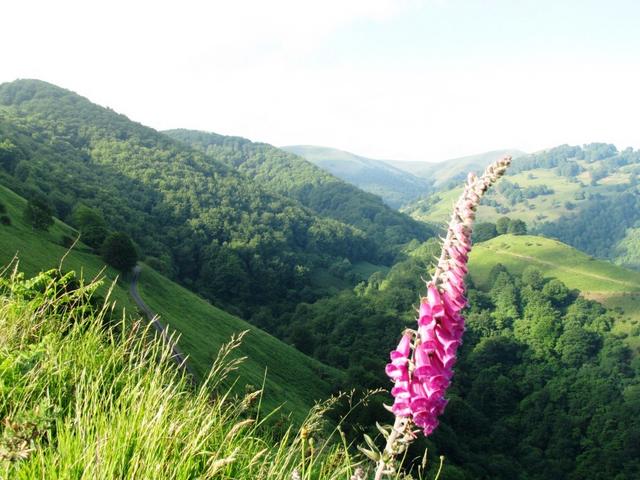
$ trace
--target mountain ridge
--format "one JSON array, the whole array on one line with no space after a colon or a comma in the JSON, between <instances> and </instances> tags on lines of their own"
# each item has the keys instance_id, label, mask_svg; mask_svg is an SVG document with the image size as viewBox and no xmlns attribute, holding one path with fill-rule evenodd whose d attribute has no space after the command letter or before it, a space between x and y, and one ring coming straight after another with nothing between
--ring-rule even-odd
<instances>
[{"instance_id":1,"label":"mountain ridge","mask_svg":"<svg viewBox=\"0 0 640 480\"><path fill-rule=\"evenodd\" d=\"M510 155L515 158L526 154L518 149L511 149L500 149L459 157L434 162L414 161L399 161L391 160L387 162L397 168L411 173L414 175L431 180L436 188L441 187L444 183L458 179L470 171L481 172L490 163L506 155Z\"/></svg>"}]
</instances>

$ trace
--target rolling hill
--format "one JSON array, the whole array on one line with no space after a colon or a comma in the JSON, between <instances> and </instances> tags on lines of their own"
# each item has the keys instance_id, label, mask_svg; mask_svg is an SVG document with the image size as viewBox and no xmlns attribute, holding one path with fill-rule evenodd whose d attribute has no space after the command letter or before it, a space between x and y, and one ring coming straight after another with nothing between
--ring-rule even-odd
<instances>
[{"instance_id":1,"label":"rolling hill","mask_svg":"<svg viewBox=\"0 0 640 480\"><path fill-rule=\"evenodd\" d=\"M513 202L503 193L505 189L503 185L488 193L478 210L478 220L494 222L504 215L524 220L531 229L543 222L557 220L586 201L586 197L580 198L581 184L561 176L550 170L541 168L506 176L504 180L506 184L516 184L523 189L544 186L550 189L552 193L540 195L532 198L526 198ZM442 223L447 220L451 206L462 190L462 186L455 186L448 189L443 189L402 209L415 218L430 222ZM517 165L518 159L514 160Z\"/></svg>"},{"instance_id":2,"label":"rolling hill","mask_svg":"<svg viewBox=\"0 0 640 480\"><path fill-rule=\"evenodd\" d=\"M502 235L488 241L476 244L472 250L469 261L471 278L478 287L483 288L486 284L490 271L496 264L501 263L511 272L519 274L528 266L533 265L543 272L544 276L559 279L572 289L578 289L585 298L592 299L620 312L621 316L614 326L614 331L629 335L626 340L640 353L640 336L637 331L637 327L640 323L640 272L632 271L592 257L558 241L537 236L527 235L520 236ZM635 328L635 333L630 335Z\"/></svg>"},{"instance_id":3,"label":"rolling hill","mask_svg":"<svg viewBox=\"0 0 640 480\"><path fill-rule=\"evenodd\" d=\"M238 352L247 358L239 370L239 388L249 384L259 389L264 384L264 403L268 410L283 404L285 412L292 412L297 420L301 420L315 401L328 397L342 377L341 373L314 360L252 325L218 308L143 264L138 287L143 299L160 317L161 321L180 335L179 346L189 357L194 371L201 376L206 374L221 345L229 340L233 333L250 330ZM103 263L101 258L89 252L87 247L79 243L71 252L61 245L62 236L76 236L77 232L71 227L56 219L53 227L46 233L35 231L23 221L22 213L26 204L25 200L7 188L0 186L0 201L6 208L12 225L0 225L0 266L8 265L17 254L19 269L27 275L34 275L49 268L56 268L62 263L63 270L74 270L87 279L102 277L105 283L100 291L103 295L114 281L112 299L130 315L137 316L137 310L128 293L128 279Z\"/></svg>"},{"instance_id":4,"label":"rolling hill","mask_svg":"<svg viewBox=\"0 0 640 480\"><path fill-rule=\"evenodd\" d=\"M300 156L336 176L366 191L379 196L391 207L397 208L423 195L430 190L431 182L393 166L389 162L367 158L340 150L326 147L302 145L281 147L284 150Z\"/></svg>"},{"instance_id":5,"label":"rolling hill","mask_svg":"<svg viewBox=\"0 0 640 480\"><path fill-rule=\"evenodd\" d=\"M478 221L493 222L503 216L524 220L531 232L558 239L596 257L607 259L623 266L637 269L640 264L640 246L638 230L640 226L640 198L637 177L640 172L640 152L629 148L620 151L612 144L594 143L581 146L564 145L530 155L515 158L508 174L495 189L488 193L479 209ZM449 209L460 190L460 186L447 184L431 195L406 206L403 211L417 219L440 224L447 219Z\"/></svg>"}]
</instances>

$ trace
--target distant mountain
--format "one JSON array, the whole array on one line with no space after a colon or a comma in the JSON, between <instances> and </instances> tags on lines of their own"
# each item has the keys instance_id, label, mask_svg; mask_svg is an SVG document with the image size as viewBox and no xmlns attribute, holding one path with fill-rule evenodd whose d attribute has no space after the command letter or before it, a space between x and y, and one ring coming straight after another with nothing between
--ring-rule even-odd
<instances>
[{"instance_id":1,"label":"distant mountain","mask_svg":"<svg viewBox=\"0 0 640 480\"><path fill-rule=\"evenodd\" d=\"M428 162L392 161L388 161L389 164L399 169L410 173L415 176L427 179L437 187L441 186L448 181L460 179L466 176L467 172L472 171L478 172L483 170L487 165L499 158L507 154L517 157L525 155L525 153L516 149L501 149L474 155L466 156L438 162Z\"/></svg>"},{"instance_id":2,"label":"distant mountain","mask_svg":"<svg viewBox=\"0 0 640 480\"><path fill-rule=\"evenodd\" d=\"M424 194L428 191L431 182L393 166L389 162L362 157L351 153L326 147L297 145L282 147L282 149L303 157L321 168L346 181L366 191L381 197L388 206L398 208Z\"/></svg>"}]
</instances>

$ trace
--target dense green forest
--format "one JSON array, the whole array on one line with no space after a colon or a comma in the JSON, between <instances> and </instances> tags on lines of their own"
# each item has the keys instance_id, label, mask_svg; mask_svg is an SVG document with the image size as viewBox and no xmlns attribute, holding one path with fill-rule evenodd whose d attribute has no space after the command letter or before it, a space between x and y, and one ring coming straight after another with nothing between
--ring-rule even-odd
<instances>
[{"instance_id":1,"label":"dense green forest","mask_svg":"<svg viewBox=\"0 0 640 480\"><path fill-rule=\"evenodd\" d=\"M415 237L424 240L432 233L428 228L387 208L381 201L325 174L306 162L273 148L230 139L226 144L237 144L218 153L221 159L205 154L68 91L43 82L22 80L0 86L0 180L29 199L39 198L53 207L55 214L78 228L87 242L98 249L110 231L129 234L149 264L220 305L248 317L257 314L277 317L299 301L316 299L322 292L313 288L314 271L361 261L389 264L398 256L400 245ZM288 186L291 161L309 175L309 183L321 186L290 196L304 198L316 211L283 194L301 183ZM226 164L246 157L258 168L262 161L268 181L254 178Z\"/></svg>"},{"instance_id":2,"label":"dense green forest","mask_svg":"<svg viewBox=\"0 0 640 480\"><path fill-rule=\"evenodd\" d=\"M625 255L620 263L631 267L636 266L640 263L640 252L631 244L626 247L631 241L625 239L630 229L640 226L640 193L634 184L622 192L607 196L601 195L592 196L580 210L577 214L563 217L555 222L549 222L542 225L539 230L545 235L556 238L586 252L598 257L614 259L621 255Z\"/></svg>"},{"instance_id":3,"label":"dense green forest","mask_svg":"<svg viewBox=\"0 0 640 480\"><path fill-rule=\"evenodd\" d=\"M331 218L356 227L375 242L375 248L384 247L379 255L382 263L389 264L395 257L392 247L404 244L415 238L424 239L433 235L433 231L424 224L383 205L380 199L338 179L298 156L265 144L254 143L238 137L226 137L211 133L188 130L172 130L164 132L169 136L199 149L254 179L267 189L295 199L322 216Z\"/></svg>"},{"instance_id":4,"label":"dense green forest","mask_svg":"<svg viewBox=\"0 0 640 480\"><path fill-rule=\"evenodd\" d=\"M465 479L633 479L640 474L640 360L611 329L620 315L584 298L557 279L546 278L534 267L529 267L520 275L512 274L499 264L491 271L489 281L483 290L470 288L465 341L442 424L425 445L442 453L455 468L450 468L446 478ZM420 279L438 247L434 240L414 249L409 259L395 265L386 276L378 272L351 292L298 307L290 334L291 341L301 350L327 363L348 370L348 384L371 388L388 385L383 369L387 360L378 353L397 341L400 331L414 323L415 292L425 289ZM365 427L390 414L374 404L361 412L358 420Z\"/></svg>"}]
</instances>

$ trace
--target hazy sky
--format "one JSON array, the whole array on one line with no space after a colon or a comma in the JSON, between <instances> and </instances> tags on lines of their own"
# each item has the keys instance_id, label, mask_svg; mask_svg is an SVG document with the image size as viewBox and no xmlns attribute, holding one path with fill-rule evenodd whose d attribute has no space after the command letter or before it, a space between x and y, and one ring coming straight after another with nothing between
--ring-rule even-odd
<instances>
[{"instance_id":1,"label":"hazy sky","mask_svg":"<svg viewBox=\"0 0 640 480\"><path fill-rule=\"evenodd\" d=\"M124 1L10 0L3 2L0 35L0 82L35 77L65 87L154 128L193 128L246 137L276 145L309 144L332 146L379 159L437 160L504 147L533 151L563 143L612 142L620 148L640 146L640 2L633 0L501 0L330 0Z\"/></svg>"}]
</instances>

